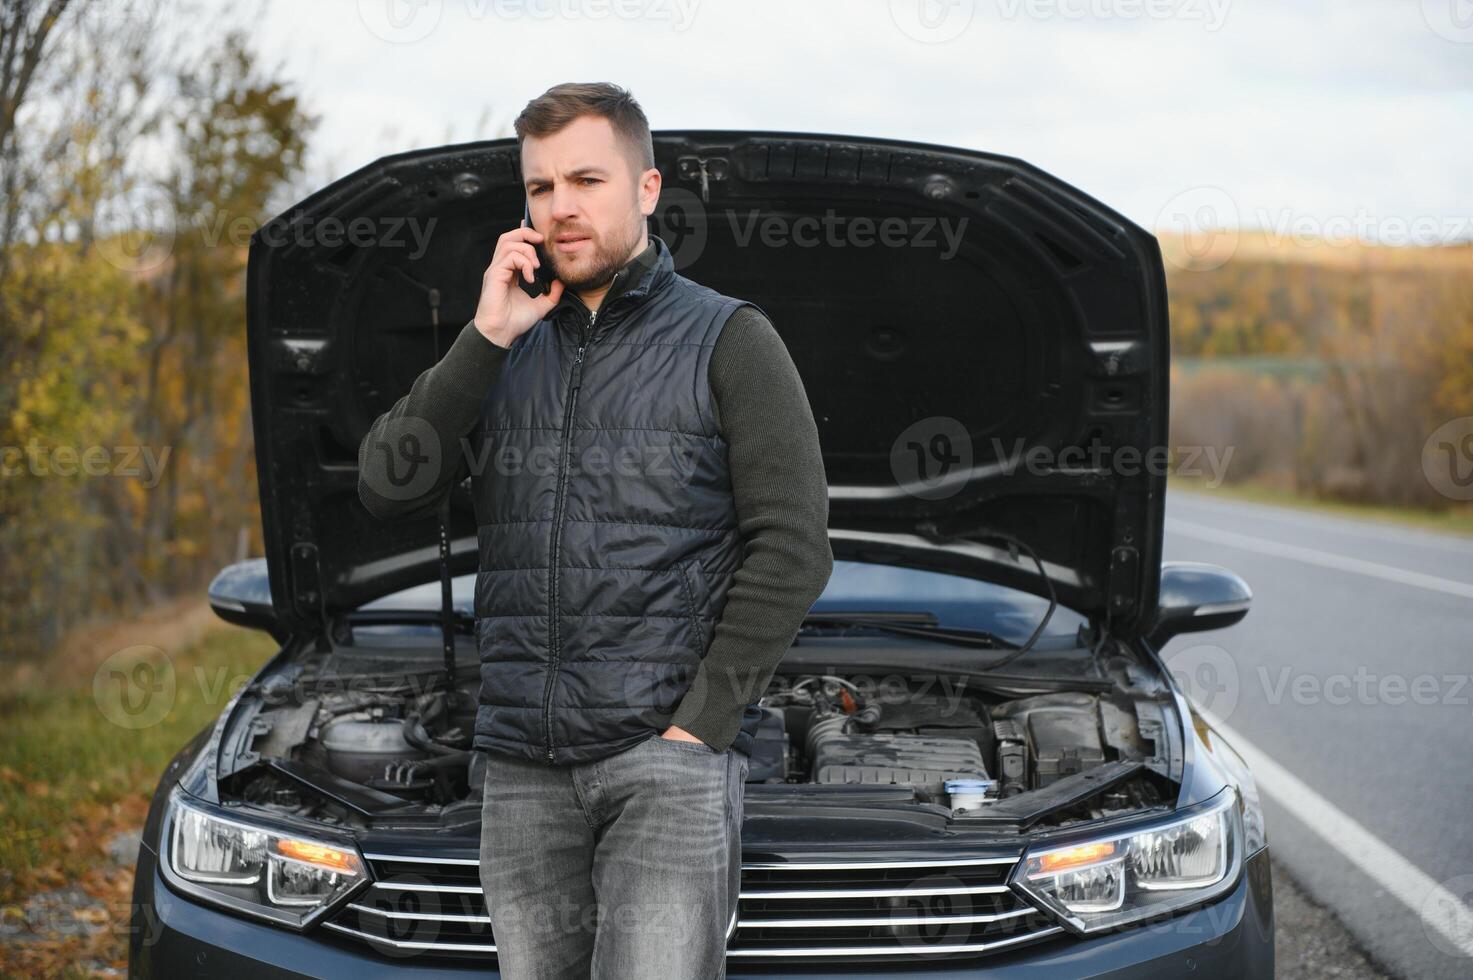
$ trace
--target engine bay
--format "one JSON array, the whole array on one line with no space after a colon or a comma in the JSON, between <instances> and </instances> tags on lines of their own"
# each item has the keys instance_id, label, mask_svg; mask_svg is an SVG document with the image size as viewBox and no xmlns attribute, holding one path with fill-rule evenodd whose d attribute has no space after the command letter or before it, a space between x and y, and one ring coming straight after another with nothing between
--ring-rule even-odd
<instances>
[{"instance_id":1,"label":"engine bay","mask_svg":"<svg viewBox=\"0 0 1473 980\"><path fill-rule=\"evenodd\" d=\"M1127 683L1096 691L1053 691L1014 697L921 677L879 687L861 682L868 677L828 674L776 675L759 702L762 716L751 746L747 796L821 799L828 795L859 801L867 788L885 801L944 807L955 817L1010 819L1019 825L1061 823L1159 804L1170 797L1173 746L1168 703L1152 691L1132 691ZM330 823L360 825L381 817L428 819L478 810L484 783L484 756L470 747L477 700L475 684L406 683L400 680L340 685L290 683L298 698L269 697L274 679L267 678L221 786L244 802Z\"/></svg>"}]
</instances>

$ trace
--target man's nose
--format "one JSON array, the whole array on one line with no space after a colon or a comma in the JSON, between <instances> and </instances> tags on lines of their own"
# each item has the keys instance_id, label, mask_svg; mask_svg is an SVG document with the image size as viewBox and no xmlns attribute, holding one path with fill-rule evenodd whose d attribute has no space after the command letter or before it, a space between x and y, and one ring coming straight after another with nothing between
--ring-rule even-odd
<instances>
[{"instance_id":1,"label":"man's nose","mask_svg":"<svg viewBox=\"0 0 1473 980\"><path fill-rule=\"evenodd\" d=\"M580 216L577 209L575 200L570 192L561 193L554 189L551 216L554 223L560 225L574 224Z\"/></svg>"}]
</instances>

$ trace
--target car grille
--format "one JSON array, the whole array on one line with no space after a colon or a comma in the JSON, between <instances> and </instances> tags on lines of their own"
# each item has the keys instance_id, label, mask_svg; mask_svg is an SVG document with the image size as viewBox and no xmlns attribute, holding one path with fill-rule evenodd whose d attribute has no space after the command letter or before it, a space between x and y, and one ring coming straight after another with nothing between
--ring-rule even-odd
<instances>
[{"instance_id":1,"label":"car grille","mask_svg":"<svg viewBox=\"0 0 1473 980\"><path fill-rule=\"evenodd\" d=\"M744 864L738 914L728 928L728 959L755 963L910 960L968 958L1010 949L1062 932L1060 926L1022 901L1006 885L1015 857L950 857L938 859ZM376 881L323 927L368 944L383 955L400 958L416 956L495 958L495 945L483 900L476 858L449 859L369 854Z\"/></svg>"}]
</instances>

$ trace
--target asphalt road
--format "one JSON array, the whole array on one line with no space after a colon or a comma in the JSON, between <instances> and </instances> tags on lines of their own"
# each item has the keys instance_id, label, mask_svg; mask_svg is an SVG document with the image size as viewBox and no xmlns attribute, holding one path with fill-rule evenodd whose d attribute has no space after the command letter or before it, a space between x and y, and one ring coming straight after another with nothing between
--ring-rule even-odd
<instances>
[{"instance_id":1,"label":"asphalt road","mask_svg":"<svg viewBox=\"0 0 1473 980\"><path fill-rule=\"evenodd\" d=\"M1280 917L1280 929L1304 930L1303 943L1339 948L1332 931L1338 918L1374 965L1394 977L1473 977L1473 667L1473 539L1215 497L1209 493L1173 492L1168 496L1165 559L1205 561L1227 567L1246 579L1255 597L1245 620L1228 630L1178 636L1165 647L1163 657L1200 703L1263 759L1267 822L1273 858L1328 915Z\"/></svg>"}]
</instances>

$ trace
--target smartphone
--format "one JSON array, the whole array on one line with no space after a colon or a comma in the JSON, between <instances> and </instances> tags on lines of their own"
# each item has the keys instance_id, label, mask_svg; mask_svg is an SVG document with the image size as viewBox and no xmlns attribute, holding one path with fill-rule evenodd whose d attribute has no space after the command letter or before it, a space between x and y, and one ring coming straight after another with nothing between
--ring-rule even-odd
<instances>
[{"instance_id":1,"label":"smartphone","mask_svg":"<svg viewBox=\"0 0 1473 980\"><path fill-rule=\"evenodd\" d=\"M534 281L529 283L520 269L516 275L516 282L530 297L536 298L550 292L551 284L555 277L552 271L551 265L540 243L532 243L539 263L534 272ZM529 202L524 202L524 218L527 227L532 227Z\"/></svg>"}]
</instances>

